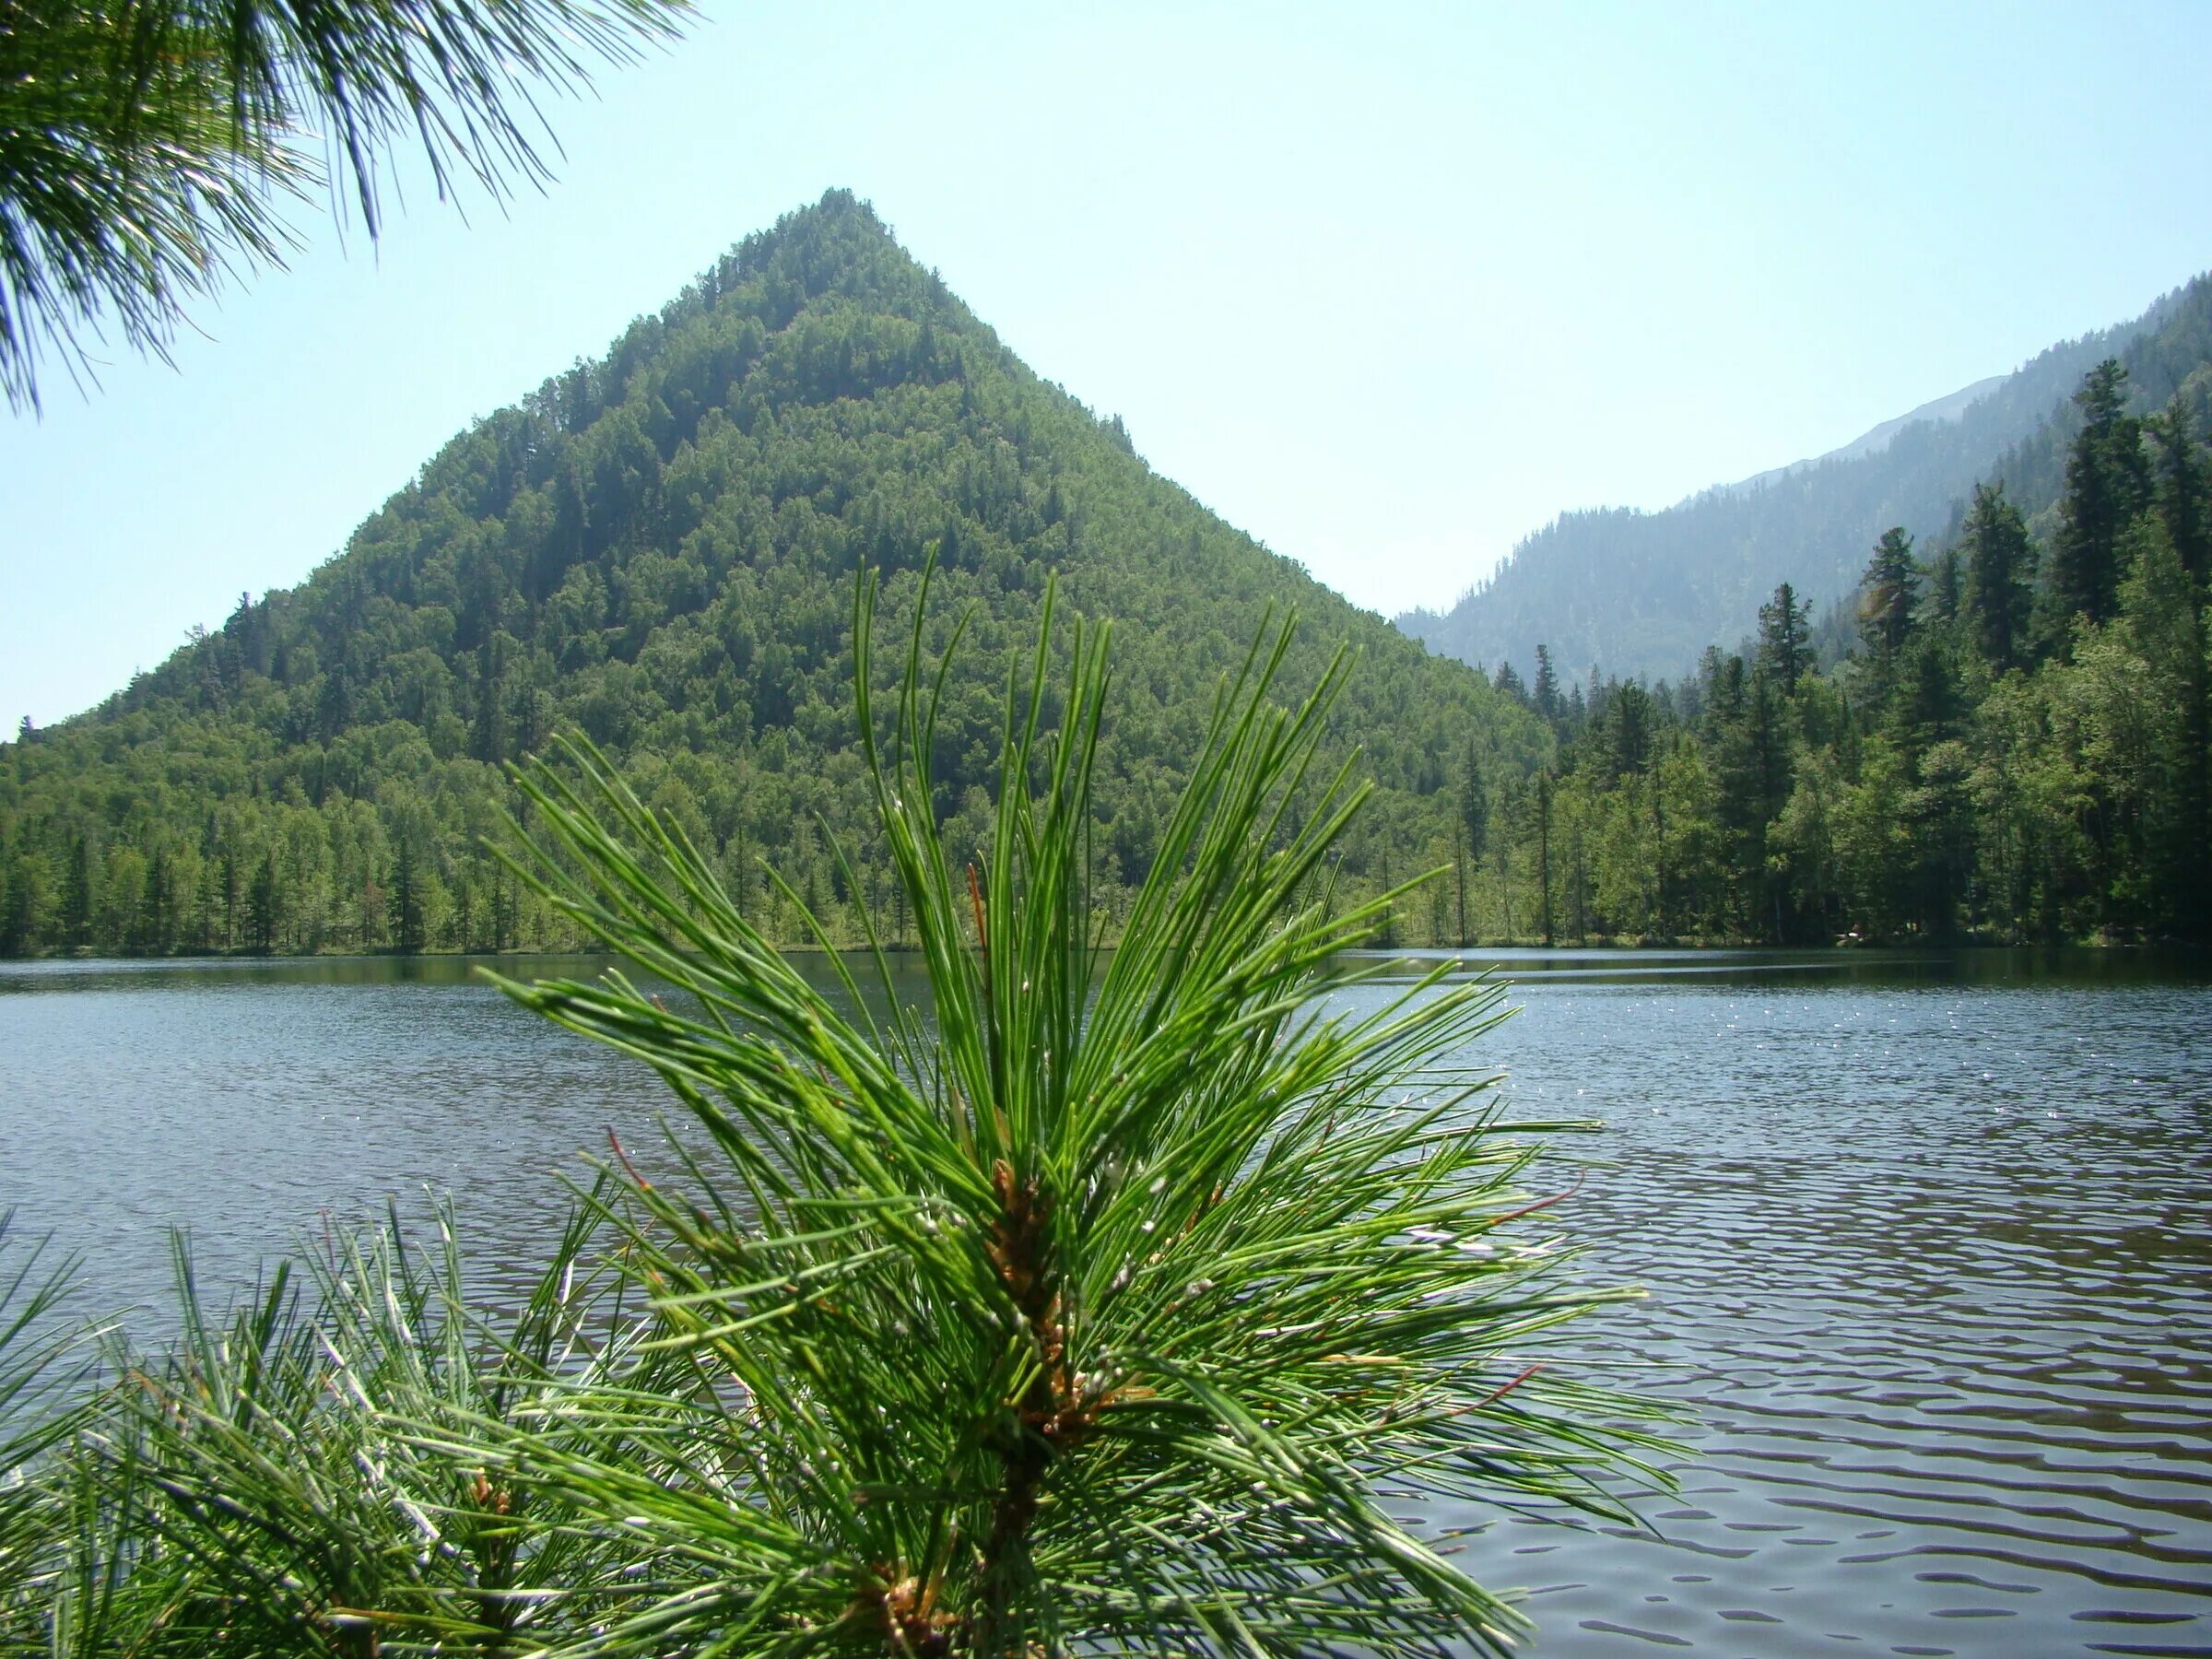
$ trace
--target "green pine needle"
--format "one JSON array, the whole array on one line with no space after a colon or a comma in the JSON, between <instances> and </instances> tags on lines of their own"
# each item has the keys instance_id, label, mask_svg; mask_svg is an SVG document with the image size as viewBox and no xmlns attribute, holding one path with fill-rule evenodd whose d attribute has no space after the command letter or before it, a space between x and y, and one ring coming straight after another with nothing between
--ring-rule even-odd
<instances>
[{"instance_id":1,"label":"green pine needle","mask_svg":"<svg viewBox=\"0 0 2212 1659\"><path fill-rule=\"evenodd\" d=\"M1295 706L1273 699L1291 626L1269 629L1221 690L1192 780L1111 953L1088 899L1091 794L1110 686L1106 630L1075 625L1065 681L1052 680L1050 592L1029 677L1008 689L994 830L972 863L941 843L927 759L944 666L924 664L919 616L888 719L871 698L874 581L863 577L853 617L856 710L888 852L905 889L931 996L910 1009L879 948L872 998L838 966L842 998L819 992L749 925L705 858L641 805L588 743L522 780L543 831L524 873L553 904L667 990L648 994L629 979L502 985L522 1004L653 1065L712 1146L665 1185L626 1172L629 1206L605 1206L659 1323L649 1347L691 1365L691 1405L718 1418L713 1453L649 1470L612 1449L559 1465L567 1501L720 1574L719 1586L676 1576L575 1650L607 1654L711 1652L1433 1653L1456 1642L1501 1649L1523 1619L1384 1510L1377 1493L1568 1506L1620 1518L1605 1478L1637 1444L1626 1402L1557 1383L1525 1359L1553 1325L1606 1297L1562 1276L1563 1253L1528 1238L1530 1147L1508 1138L1481 1077L1443 1068L1500 1018L1497 987L1443 978L1354 996L1387 966L1344 954L1374 934L1392 900L1336 908L1327 862L1366 788L1317 764L1343 659ZM623 1447L667 1446L665 1399L583 1390L562 1400L560 1421ZM517 1469L540 1470L529 1441L507 1452Z\"/></svg>"}]
</instances>

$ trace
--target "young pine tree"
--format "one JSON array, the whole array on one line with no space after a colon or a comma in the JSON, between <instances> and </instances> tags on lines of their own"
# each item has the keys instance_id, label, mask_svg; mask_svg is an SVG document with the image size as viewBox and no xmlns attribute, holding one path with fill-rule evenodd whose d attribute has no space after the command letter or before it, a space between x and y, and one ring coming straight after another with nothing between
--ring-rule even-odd
<instances>
[{"instance_id":1,"label":"young pine tree","mask_svg":"<svg viewBox=\"0 0 2212 1659\"><path fill-rule=\"evenodd\" d=\"M589 1645L606 1659L689 1652L913 1655L1132 1653L1407 1655L1504 1648L1519 1617L1401 1519L1407 1497L1556 1500L1613 1512L1598 1477L1620 1445L1614 1407L1531 1368L1529 1343L1594 1299L1500 1230L1533 1208L1512 1187L1530 1154L1505 1143L1464 1046L1496 1019L1493 990L1440 977L1388 990L1347 947L1372 937L1397 894L1343 903L1318 880L1368 791L1318 754L1344 659L1294 708L1271 700L1290 630L1268 634L1228 683L1113 952L1100 952L1089 900L1091 797L1107 695L1105 633L1075 629L1065 685L1049 684L1050 590L1033 667L1006 712L994 827L974 865L941 841L929 771L935 707L917 619L899 708L883 721L870 701L872 584L863 584L854 619L853 675L867 774L929 982L929 1006L908 1008L882 955L834 1001L786 963L739 914L709 863L582 746L580 787L541 771L524 782L546 834L531 875L547 901L659 982L507 985L523 1004L651 1063L706 1138L677 1181L629 1182L625 1263L655 1308L654 1351L680 1358L693 1380L682 1420L719 1422L705 1441L663 1455L669 1406L617 1389L580 1391L548 1419L597 1446L548 1458L524 1434L495 1453L490 1467L653 1543L660 1563Z\"/></svg>"}]
</instances>

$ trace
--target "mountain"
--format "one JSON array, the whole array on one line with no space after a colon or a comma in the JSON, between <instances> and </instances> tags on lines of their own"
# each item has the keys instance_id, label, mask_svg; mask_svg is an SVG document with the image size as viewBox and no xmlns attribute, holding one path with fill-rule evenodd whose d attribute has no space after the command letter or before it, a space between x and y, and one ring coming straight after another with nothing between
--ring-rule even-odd
<instances>
[{"instance_id":1,"label":"mountain","mask_svg":"<svg viewBox=\"0 0 2212 1659\"><path fill-rule=\"evenodd\" d=\"M1881 531L1899 524L1922 539L1944 535L1973 484L2014 465L2014 453L2061 453L2070 435L2071 396L2088 369L2110 355L2130 361L2137 403L2162 401L2203 356L2189 357L2212 314L2212 286L2202 278L2161 299L2136 321L2054 346L2010 375L1974 385L1885 424L1828 455L1709 489L1659 512L1617 508L1569 512L1522 541L1499 571L1442 613L1418 609L1398 618L1399 627L1434 650L1472 663L1515 664L1525 674L1541 641L1562 671L1579 678L1594 668L1625 676L1679 677L1710 644L1731 645L1755 629L1759 606L1784 581L1819 607L1853 591ZM2130 355L2159 339L2146 364L2139 370Z\"/></svg>"},{"instance_id":2,"label":"mountain","mask_svg":"<svg viewBox=\"0 0 2212 1659\"><path fill-rule=\"evenodd\" d=\"M1903 415L1879 424L1851 441L1819 456L1766 471L1733 486L1720 487L1735 493L1749 492L1765 484L1815 467L1827 462L1851 460L1884 452L1900 431L1918 423L1948 424L1959 421L1969 408L2002 385L2007 376L1990 376L1948 395L1930 401Z\"/></svg>"},{"instance_id":3,"label":"mountain","mask_svg":"<svg viewBox=\"0 0 2212 1659\"><path fill-rule=\"evenodd\" d=\"M940 559L930 641L941 648L964 606L975 617L936 737L940 804L958 837L981 829L1007 670L1028 650L1048 573L1072 609L1116 623L1116 695L1098 829L1105 903L1141 875L1216 692L1269 615L1303 618L1286 686L1310 687L1339 641L1361 653L1338 716L1339 753L1359 743L1381 794L1349 856L1356 884L1400 878L1449 845L1450 794L1471 745L1505 771L1525 770L1549 741L1539 722L1474 672L1427 652L1220 520L1143 462L1125 429L1032 372L850 194L836 192L741 244L659 313L637 321L610 348L457 436L300 586L258 597L85 716L0 747L0 951L397 948L561 944L561 935L482 848L514 797L500 769L572 726L613 752L641 791L713 852L776 932L797 937L796 916L759 874L762 854L845 932L853 891L884 891L851 720L848 632L854 569L868 560L887 572L885 636L902 634L928 549ZM824 843L827 831L854 853L850 876Z\"/></svg>"}]
</instances>

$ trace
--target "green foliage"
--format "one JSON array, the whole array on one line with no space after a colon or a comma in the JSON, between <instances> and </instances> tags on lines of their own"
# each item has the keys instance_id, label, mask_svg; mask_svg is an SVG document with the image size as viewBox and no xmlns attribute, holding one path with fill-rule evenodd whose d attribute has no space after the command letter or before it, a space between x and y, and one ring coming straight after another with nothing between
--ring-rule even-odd
<instances>
[{"instance_id":1,"label":"green foliage","mask_svg":"<svg viewBox=\"0 0 2212 1659\"><path fill-rule=\"evenodd\" d=\"M500 770L568 725L585 731L643 798L687 825L753 922L784 944L806 937L794 905L761 874L771 860L841 943L859 942L858 903L896 889L842 699L852 668L847 584L862 562L884 568L887 616L906 618L933 545L940 598L978 610L935 737L935 810L972 837L988 813L998 691L1033 629L1048 576L1089 613L1120 620L1122 672L1110 694L1114 760L1095 792L1100 902L1119 913L1139 886L1206 719L1214 677L1273 606L1309 617L1291 670L1318 676L1338 640L1361 653L1326 741L1336 756L1360 743L1381 787L1346 872L1349 888L1367 895L1450 832L1458 771L1470 744L1500 771L1524 767L1545 745L1542 724L1459 665L1440 662L1209 514L1065 394L1035 377L850 196L836 193L735 250L672 306L633 326L601 362L581 365L453 441L301 588L241 600L229 618L88 715L0 747L0 950L140 952L272 950L563 947L581 937L482 851L482 837L520 804ZM63 917L63 886L80 841L88 854L93 920L81 935ZM853 861L849 885L830 853L826 826ZM254 909L253 884L268 868L275 903Z\"/></svg>"},{"instance_id":2,"label":"green foliage","mask_svg":"<svg viewBox=\"0 0 2212 1659\"><path fill-rule=\"evenodd\" d=\"M2092 371L2075 398L2082 420L2068 457L2058 533L2053 540L2047 592L2050 627L2061 650L2077 616L2098 625L2111 620L2122 571L2121 541L2133 519L2147 503L2150 470L2143 450L2143 424L2125 411L2125 371L2116 359L2108 359Z\"/></svg>"},{"instance_id":3,"label":"green foliage","mask_svg":"<svg viewBox=\"0 0 2212 1659\"><path fill-rule=\"evenodd\" d=\"M1710 641L1732 642L1755 633L1758 608L1783 582L1814 604L1816 617L1854 589L1869 547L1886 527L1901 526L1925 547L1949 542L1973 484L2002 482L2046 547L2082 412L2069 401L2086 373L2108 358L2125 369L2138 415L2178 398L2197 432L2205 431L2212 386L2212 276L2199 276L2127 324L2053 346L2005 379L1972 388L1962 410L1955 398L1881 428L1829 456L1705 490L1661 512L1615 508L1571 512L1524 539L1496 573L1441 612L1415 611L1398 620L1414 636L1465 661L1527 669L1532 641L1547 641L1558 663L1576 676L1598 667L1625 677L1678 677Z\"/></svg>"},{"instance_id":4,"label":"green foliage","mask_svg":"<svg viewBox=\"0 0 2212 1659\"><path fill-rule=\"evenodd\" d=\"M92 367L81 339L112 323L131 347L163 354L185 307L237 272L278 264L292 241L284 210L326 179L322 151L345 171L372 238L379 230L378 172L395 144L420 142L441 196L465 173L497 194L512 180L546 177L534 134L535 95L581 87L589 57L629 58L638 40L665 36L687 7L678 0L385 0L374 6L309 0L207 5L193 0L13 0L0 27L0 384L16 408L36 406L39 362L50 349L80 380Z\"/></svg>"},{"instance_id":5,"label":"green foliage","mask_svg":"<svg viewBox=\"0 0 2212 1659\"><path fill-rule=\"evenodd\" d=\"M1963 606L1969 620L1970 642L1994 675L2002 675L2026 660L2030 642L2035 559L2028 530L2018 508L2005 497L2003 483L1977 486L1960 540L1967 559Z\"/></svg>"},{"instance_id":6,"label":"green foliage","mask_svg":"<svg viewBox=\"0 0 2212 1659\"><path fill-rule=\"evenodd\" d=\"M391 1229L367 1237L338 1233L310 1265L304 1297L287 1266L225 1316L206 1310L181 1242L178 1250L179 1335L165 1352L112 1351L102 1381L60 1411L0 1417L43 1430L36 1456L13 1462L7 1544L0 1547L0 1654L79 1659L115 1654L372 1655L381 1653L516 1653L555 1639L554 1607L568 1620L599 1616L647 1553L618 1531L601 1535L572 1524L553 1493L490 1475L483 1459L456 1461L440 1443L459 1430L483 1435L541 1401L556 1377L573 1387L616 1371L641 1387L658 1377L617 1279L584 1253L593 1228L580 1216L555 1246L544 1278L494 1323L467 1303L450 1217L441 1212L436 1246L418 1255ZM561 1428L534 1420L552 1456L566 1443ZM0 1329L0 1352L23 1331Z\"/></svg>"},{"instance_id":7,"label":"green foliage","mask_svg":"<svg viewBox=\"0 0 2212 1659\"><path fill-rule=\"evenodd\" d=\"M977 611L940 636L918 596L894 708L878 716L870 580L851 628L862 765L929 979L929 1006L905 1007L880 951L827 997L776 951L675 817L655 812L586 740L524 782L538 834L518 871L545 901L648 978L505 985L521 1003L652 1065L682 1112L657 1179L641 1177L620 1145L534 1293L496 1324L470 1312L449 1229L425 1262L390 1235L331 1246L302 1299L283 1273L226 1320L205 1317L180 1257L183 1334L166 1358L123 1357L108 1387L31 1453L0 1514L0 1654L664 1655L1501 1653L1525 1620L1403 1511L1407 1500L1570 1508L1625 1522L1605 1482L1641 1446L1636 1406L1546 1368L1547 1333L1613 1293L1575 1284L1524 1182L1537 1151L1509 1131L1466 1049L1500 1018L1496 986L1434 974L1393 985L1357 954L1401 895L1343 898L1330 858L1375 792L1325 752L1347 668L1339 652L1300 701L1275 700L1295 633L1271 627L1218 686L1115 948L1102 948L1092 790L1110 771L1106 630L1052 636L1053 590L996 723L994 787L975 860L946 841L935 806L939 736L964 693L948 660Z\"/></svg>"},{"instance_id":8,"label":"green foliage","mask_svg":"<svg viewBox=\"0 0 2212 1659\"><path fill-rule=\"evenodd\" d=\"M1583 715L1553 720L1560 758L1547 808L1500 854L1494 916L1547 919L1556 896L1565 935L1818 942L1836 937L2206 938L2212 930L2212 702L2207 696L2207 587L2177 540L2197 534L2200 488L2212 465L2183 408L2134 425L2136 453L2114 453L2127 380L2107 368L2091 378L2074 474L2084 499L2067 494L2050 516L2080 553L2116 477L2146 479L2110 550L2110 576L2086 584L2079 557L2035 591L2036 541L2002 485L1978 486L1957 547L1938 549L1932 573L1900 528L1884 534L1871 556L1859 608L1862 651L1829 673L1786 677L1794 596L1785 584L1763 610L1760 646L1752 660L1711 650L1697 679L1676 688L1599 683ZM1936 575L1948 561L1961 571L1958 604L1947 604Z\"/></svg>"},{"instance_id":9,"label":"green foliage","mask_svg":"<svg viewBox=\"0 0 2212 1659\"><path fill-rule=\"evenodd\" d=\"M1760 669L1773 678L1785 698L1795 698L1802 678L1815 667L1817 653L1811 639L1809 607L1786 581L1778 586L1771 600L1759 608L1759 663Z\"/></svg>"},{"instance_id":10,"label":"green foliage","mask_svg":"<svg viewBox=\"0 0 2212 1659\"><path fill-rule=\"evenodd\" d=\"M1898 526L1883 532L1860 582L1859 631L1874 673L1885 678L1895 675L1915 619L1921 587L1921 571L1912 555L1912 538Z\"/></svg>"}]
</instances>

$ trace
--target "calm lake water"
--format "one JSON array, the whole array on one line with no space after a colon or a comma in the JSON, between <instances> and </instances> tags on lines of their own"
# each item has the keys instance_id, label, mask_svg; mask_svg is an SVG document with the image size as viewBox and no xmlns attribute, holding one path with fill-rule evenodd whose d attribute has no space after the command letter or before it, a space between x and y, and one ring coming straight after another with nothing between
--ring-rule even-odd
<instances>
[{"instance_id":1,"label":"calm lake water","mask_svg":"<svg viewBox=\"0 0 2212 1659\"><path fill-rule=\"evenodd\" d=\"M1542 1654L1780 1656L1827 1653L2212 1655L2212 991L2205 966L2095 955L1557 954L1493 958L1524 1009L1478 1056L1508 1069L1520 1116L1602 1116L1611 1128L1563 1149L1594 1164L1581 1194L1553 1215L1590 1246L1589 1275L1648 1285L1652 1297L1583 1323L1577 1356L1695 1413L1677 1495L1648 1498L1646 1534L1503 1521L1474 1551L1486 1580L1528 1586ZM545 1027L447 961L0 965L0 1208L88 1255L87 1295L108 1306L162 1300L169 1227L190 1226L204 1284L238 1285L333 1214L352 1219L390 1194L419 1215L426 1186L454 1194L487 1279L527 1255L550 1227L556 1178L612 1128L647 1141L661 1098L642 1069ZM577 971L582 963L507 959L504 972Z\"/></svg>"}]
</instances>

